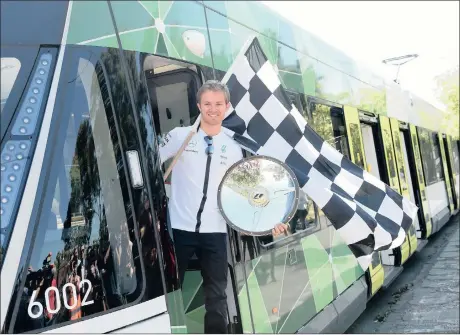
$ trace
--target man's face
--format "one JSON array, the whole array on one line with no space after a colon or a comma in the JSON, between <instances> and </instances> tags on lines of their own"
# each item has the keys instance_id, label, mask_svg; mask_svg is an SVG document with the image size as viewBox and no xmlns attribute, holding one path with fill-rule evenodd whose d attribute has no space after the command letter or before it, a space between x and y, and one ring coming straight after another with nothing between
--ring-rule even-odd
<instances>
[{"instance_id":1,"label":"man's face","mask_svg":"<svg viewBox=\"0 0 460 335\"><path fill-rule=\"evenodd\" d=\"M225 93L218 91L205 91L201 96L201 101L198 103L198 107L201 113L201 117L203 122L208 124L213 125L221 124L230 105L230 103L226 103L225 98Z\"/></svg>"}]
</instances>

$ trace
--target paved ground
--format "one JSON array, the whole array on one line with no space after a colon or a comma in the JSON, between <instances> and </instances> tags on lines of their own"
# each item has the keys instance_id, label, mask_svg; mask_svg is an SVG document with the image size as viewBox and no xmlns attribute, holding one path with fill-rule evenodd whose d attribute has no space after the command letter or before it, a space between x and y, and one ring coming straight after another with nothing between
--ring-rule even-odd
<instances>
[{"instance_id":1,"label":"paved ground","mask_svg":"<svg viewBox=\"0 0 460 335\"><path fill-rule=\"evenodd\" d=\"M459 295L460 229L460 215L457 215L436 234L430 240L428 244L420 253L413 255L404 266L405 270L388 289L378 293L368 304L367 309L346 333L460 333L459 321L460 317Z\"/></svg>"}]
</instances>

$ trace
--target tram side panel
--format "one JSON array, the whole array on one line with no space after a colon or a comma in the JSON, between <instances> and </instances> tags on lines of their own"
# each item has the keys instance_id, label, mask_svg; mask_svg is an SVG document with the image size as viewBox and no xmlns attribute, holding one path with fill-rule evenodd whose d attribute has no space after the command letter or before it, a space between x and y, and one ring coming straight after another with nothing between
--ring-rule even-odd
<instances>
[{"instance_id":1,"label":"tram side panel","mask_svg":"<svg viewBox=\"0 0 460 335\"><path fill-rule=\"evenodd\" d=\"M317 208L312 204L307 211L306 224L287 238L274 240L269 237L263 238L242 238L242 251L246 257L246 262L238 264L236 268L238 283L238 299L241 312L244 332L252 332L249 310L253 313L255 332L271 333L304 331L313 332L338 329L347 329L350 316L353 320L365 307L367 287L363 286L360 280L364 273L359 268L356 259L332 225ZM337 108L319 103L311 103L312 126L322 137L328 140L340 151L344 150L346 155L348 145L345 138L343 116ZM341 304L345 309L338 314L330 312L335 310L334 304ZM325 317L321 315L326 315L327 322L318 321ZM244 282L244 271L249 279ZM245 288L249 288L249 300ZM356 291L363 291L355 297Z\"/></svg>"}]
</instances>

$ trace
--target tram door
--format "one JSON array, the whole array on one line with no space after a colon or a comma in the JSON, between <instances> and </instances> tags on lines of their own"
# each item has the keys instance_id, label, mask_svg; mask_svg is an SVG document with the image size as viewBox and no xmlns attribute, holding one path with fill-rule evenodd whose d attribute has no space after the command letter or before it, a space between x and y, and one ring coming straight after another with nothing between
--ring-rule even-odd
<instances>
[{"instance_id":1,"label":"tram door","mask_svg":"<svg viewBox=\"0 0 460 335\"><path fill-rule=\"evenodd\" d=\"M446 189L448 197L448 209L449 207L451 213L453 213L454 209L454 203L451 186L451 182L450 177L448 171L448 164L445 151L445 148L443 144L443 137L442 133L438 132L437 137L438 135L438 140L441 154L441 158L444 176L445 176L445 181Z\"/></svg>"},{"instance_id":2,"label":"tram door","mask_svg":"<svg viewBox=\"0 0 460 335\"><path fill-rule=\"evenodd\" d=\"M450 164L449 165L449 172L451 176L452 183L451 184L452 188L452 192L454 196L455 209L456 211L460 209L460 168L459 155L458 148L455 141L453 141L451 136L446 136L444 142L446 150L448 154Z\"/></svg>"},{"instance_id":3,"label":"tram door","mask_svg":"<svg viewBox=\"0 0 460 335\"><path fill-rule=\"evenodd\" d=\"M411 182L409 182L409 187L411 187L411 197L414 193L415 202L419 209L417 217L418 227L416 225L416 236L420 239L426 239L432 234L432 226L429 206L426 194L425 179L422 165L420 149L418 139L418 134L414 125L410 124L408 130L402 138L406 146L409 150L405 152L408 154L408 159L412 164L408 164Z\"/></svg>"},{"instance_id":4,"label":"tram door","mask_svg":"<svg viewBox=\"0 0 460 335\"><path fill-rule=\"evenodd\" d=\"M407 150L404 139L404 136L400 129L400 124L398 120L394 118L390 118L390 125L394 147L395 158L398 174L398 178L400 186L400 194L407 199L415 203L413 192L411 185L411 177L409 169L409 165L407 159ZM417 216L408 231L407 237L410 246L409 257L416 251L417 247L416 227L420 227Z\"/></svg>"},{"instance_id":5,"label":"tram door","mask_svg":"<svg viewBox=\"0 0 460 335\"><path fill-rule=\"evenodd\" d=\"M458 209L458 199L457 182L458 176L454 164L454 157L453 155L450 136L446 135L447 134L442 134L442 141L439 141L444 148L446 158L446 162L445 171L447 171L446 175L450 182L450 188L452 196L452 201L450 205L451 213L455 213Z\"/></svg>"},{"instance_id":6,"label":"tram door","mask_svg":"<svg viewBox=\"0 0 460 335\"><path fill-rule=\"evenodd\" d=\"M186 63L181 63L168 60L158 56L148 55L144 61L144 67L151 105L155 129L158 136L163 136L176 127L191 125L198 114L196 103L194 98L199 86L200 82L198 75L193 71L189 70ZM186 273L181 295L173 297L177 306L178 321L171 318L171 326L176 332L199 333L199 329L191 327L188 314L192 300L202 299L201 277L195 261L192 260ZM170 198L170 183L171 177L169 176L165 182L166 196ZM172 158L163 164L164 172L172 162ZM188 294L193 291L195 294ZM171 309L170 305L167 309Z\"/></svg>"},{"instance_id":7,"label":"tram door","mask_svg":"<svg viewBox=\"0 0 460 335\"><path fill-rule=\"evenodd\" d=\"M199 114L196 98L196 94L202 82L194 65L189 64L156 56L149 55L144 62L144 67L151 103L156 132L160 137L177 127L186 127L192 125ZM178 321L171 325L177 332L197 334L204 333L204 318L205 312L203 283L200 264L197 257L193 254L185 274L180 297L174 297L176 305L180 305L184 313L178 313ZM236 282L238 277L240 282L247 281L241 271L235 271L232 253L228 250L229 260L229 265L227 295L228 314L230 333L241 333L241 324L238 318L238 297L236 293ZM170 175L165 182L167 196L170 197ZM173 159L169 159L163 166L165 172ZM183 316L185 325L181 321ZM228 246L233 245L231 240ZM229 236L233 236L232 232Z\"/></svg>"},{"instance_id":8,"label":"tram door","mask_svg":"<svg viewBox=\"0 0 460 335\"><path fill-rule=\"evenodd\" d=\"M385 159L384 170L384 176L386 177L381 179L388 184L392 189L401 194L402 193L400 187L397 167L392 133L389 118L385 116L381 115L378 117L380 145ZM400 266L409 258L410 252L410 246L407 234L403 243L400 247L390 250L381 251L383 265Z\"/></svg>"},{"instance_id":9,"label":"tram door","mask_svg":"<svg viewBox=\"0 0 460 335\"><path fill-rule=\"evenodd\" d=\"M415 194L416 194L416 190L414 188L414 176L413 172L410 167L414 162L412 155L411 157L412 150L410 146L410 136L408 127L406 123L400 125L399 134L400 138L401 148L404 160L407 182L407 186L409 190L410 197L409 199L419 207L420 207L419 201ZM414 221L413 225L409 232L409 236L411 244L411 254L417 249L417 246L413 243L417 243L417 239L421 237L421 227L418 213Z\"/></svg>"},{"instance_id":10,"label":"tram door","mask_svg":"<svg viewBox=\"0 0 460 335\"><path fill-rule=\"evenodd\" d=\"M360 123L358 111L355 107L345 106L344 109L344 115L347 133L351 161L355 164L368 171L369 172L367 160L368 156L371 159L373 164L376 164L376 158L375 147L373 151L373 155L367 155L364 146L362 132L360 128ZM372 256L372 262L366 275L370 290L369 294L372 296L382 287L384 280L384 272L381 260L380 252L374 252ZM373 137L372 142L373 144Z\"/></svg>"}]
</instances>

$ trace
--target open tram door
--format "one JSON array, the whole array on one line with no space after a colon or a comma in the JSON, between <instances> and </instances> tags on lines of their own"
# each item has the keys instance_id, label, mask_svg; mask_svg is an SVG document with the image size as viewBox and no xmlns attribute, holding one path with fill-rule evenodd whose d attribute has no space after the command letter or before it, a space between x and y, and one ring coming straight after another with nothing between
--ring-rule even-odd
<instances>
[{"instance_id":1,"label":"open tram door","mask_svg":"<svg viewBox=\"0 0 460 335\"><path fill-rule=\"evenodd\" d=\"M152 110L155 129L158 136L163 136L176 127L187 127L194 123L199 114L197 106L196 93L205 79L199 68L192 64L152 55L148 55L144 60L144 69ZM260 301L252 296L258 290L254 285L254 276L250 268L251 261L249 256L245 256L245 246L240 236L233 230L229 228L227 245L228 265L228 276L226 293L227 301L228 333L254 332L252 326L256 322L256 332L258 312L253 309ZM170 301L173 297L176 301L171 301L171 306L180 306L181 310L174 311L176 317L171 319L171 327L174 333L204 333L205 300L202 275L199 259L193 254L186 270L183 285L178 291L180 296L171 296ZM166 196L170 197L171 174L165 182ZM172 161L172 160L172 158L163 164L164 172ZM251 292L251 296L248 300L246 285Z\"/></svg>"},{"instance_id":2,"label":"open tram door","mask_svg":"<svg viewBox=\"0 0 460 335\"><path fill-rule=\"evenodd\" d=\"M417 217L419 226L416 228L416 232L420 245L425 245L425 242L432 233L432 224L428 200L426 193L426 183L423 168L418 136L416 126L410 124L408 127L408 132L404 132L404 137L405 143L410 143L407 149L410 170L413 191L415 199L415 202L419 209Z\"/></svg>"},{"instance_id":3,"label":"open tram door","mask_svg":"<svg viewBox=\"0 0 460 335\"><path fill-rule=\"evenodd\" d=\"M368 158L374 162L376 158L374 149L373 156L367 156L364 147L362 132L360 126L360 122L358 110L356 108L348 106L344 106L344 114L350 153L350 158L353 163L370 172L372 166L366 162ZM372 256L372 261L366 274L366 279L368 283L369 290L368 295L370 299L383 285L385 276L384 269L382 264L380 252L374 252Z\"/></svg>"},{"instance_id":4,"label":"open tram door","mask_svg":"<svg viewBox=\"0 0 460 335\"><path fill-rule=\"evenodd\" d=\"M394 118L389 118L394 148L400 188L400 193L404 197L415 203L416 203L412 183L412 176L409 167L409 161L408 159L406 142L404 133L407 129L407 125L402 123ZM417 250L417 240L416 231L420 229L418 217L416 217L408 232L407 237L410 246L409 257Z\"/></svg>"},{"instance_id":5,"label":"open tram door","mask_svg":"<svg viewBox=\"0 0 460 335\"><path fill-rule=\"evenodd\" d=\"M449 179L451 193L451 197L449 197L451 214L454 215L458 213L460 205L460 189L458 158L458 151L452 144L456 142L452 142L451 136L444 134L440 135L440 141L441 145L444 149L445 155L443 155L443 162L445 175L449 177L445 179Z\"/></svg>"},{"instance_id":6,"label":"open tram door","mask_svg":"<svg viewBox=\"0 0 460 335\"><path fill-rule=\"evenodd\" d=\"M399 136L393 136L389 118L379 114L379 135L380 143L385 159L384 180L392 189L401 194L403 194L400 183L400 179L405 180L405 173L403 168L398 169L398 166L404 167L402 160L396 156L394 141L396 137L396 143L399 144L398 150L398 155L401 154L400 149ZM392 250L388 250L382 251L382 260L384 265L400 266L404 264L410 256L411 250L409 239L407 234L405 240L401 246ZM407 191L405 188L403 192Z\"/></svg>"},{"instance_id":7,"label":"open tram door","mask_svg":"<svg viewBox=\"0 0 460 335\"><path fill-rule=\"evenodd\" d=\"M441 155L441 159L443 168L443 172L445 177L445 181L446 189L448 197L448 208L450 209L451 215L454 211L454 198L455 194L453 194L451 175L449 172L450 157L446 154L446 151L443 138L445 135L440 132L438 132L437 137L438 135L439 144Z\"/></svg>"},{"instance_id":8,"label":"open tram door","mask_svg":"<svg viewBox=\"0 0 460 335\"><path fill-rule=\"evenodd\" d=\"M391 186L390 182L388 180L388 170L389 160L383 149L382 132L378 118L374 113L363 111L358 111L361 134L363 142L364 153L367 165L366 166L368 172ZM390 255L393 257L389 262L389 254L393 254L392 250L385 252L380 252L381 263L384 271L384 277L383 288L387 288L402 271L402 268L396 266L394 255ZM394 153L391 138L391 133L388 129L388 137L390 140L390 165L396 170L394 166ZM401 248L404 247L409 248L407 237ZM400 256L401 252L396 250L395 254ZM399 182L393 184L398 187L399 192Z\"/></svg>"}]
</instances>

